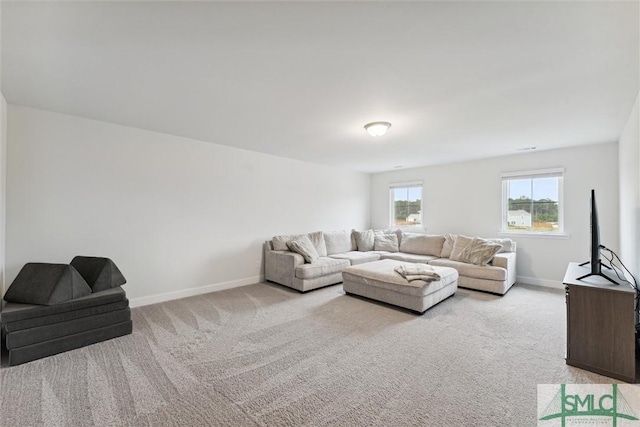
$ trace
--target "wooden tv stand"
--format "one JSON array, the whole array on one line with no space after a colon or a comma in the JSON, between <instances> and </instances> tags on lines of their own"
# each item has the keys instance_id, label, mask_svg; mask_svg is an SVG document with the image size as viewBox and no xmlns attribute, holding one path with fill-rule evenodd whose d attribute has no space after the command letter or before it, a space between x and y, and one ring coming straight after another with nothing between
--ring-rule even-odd
<instances>
[{"instance_id":1,"label":"wooden tv stand","mask_svg":"<svg viewBox=\"0 0 640 427\"><path fill-rule=\"evenodd\" d=\"M628 284L617 279L614 273L603 268L602 272L621 284L616 285L599 276L593 276L580 280L575 279L588 273L590 267L571 262L567 268L563 282L566 290L567 326L567 339L566 364L631 383L636 383L636 340L634 306L635 292Z\"/></svg>"}]
</instances>

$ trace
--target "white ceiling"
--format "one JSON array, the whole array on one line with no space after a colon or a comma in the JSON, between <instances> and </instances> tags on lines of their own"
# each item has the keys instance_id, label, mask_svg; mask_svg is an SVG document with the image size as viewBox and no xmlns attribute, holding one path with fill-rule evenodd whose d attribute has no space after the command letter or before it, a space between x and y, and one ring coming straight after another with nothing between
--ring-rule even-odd
<instances>
[{"instance_id":1,"label":"white ceiling","mask_svg":"<svg viewBox=\"0 0 640 427\"><path fill-rule=\"evenodd\" d=\"M2 2L2 90L8 102L283 156L370 172L510 154L523 147L536 146L540 150L618 140L639 90L639 3L635 2L222 2L84 2ZM365 134L363 124L380 119L394 124L386 136L374 139Z\"/></svg>"}]
</instances>

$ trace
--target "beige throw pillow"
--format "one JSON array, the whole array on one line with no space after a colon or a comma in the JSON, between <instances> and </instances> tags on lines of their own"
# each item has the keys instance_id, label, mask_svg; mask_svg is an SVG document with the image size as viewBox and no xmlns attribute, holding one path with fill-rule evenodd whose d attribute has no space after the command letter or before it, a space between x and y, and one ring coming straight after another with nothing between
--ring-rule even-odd
<instances>
[{"instance_id":1,"label":"beige throw pillow","mask_svg":"<svg viewBox=\"0 0 640 427\"><path fill-rule=\"evenodd\" d=\"M312 242L307 235L303 235L297 239L287 242L288 249L301 255L304 257L307 263L313 263L319 261L319 255Z\"/></svg>"},{"instance_id":2,"label":"beige throw pillow","mask_svg":"<svg viewBox=\"0 0 640 427\"><path fill-rule=\"evenodd\" d=\"M398 252L399 248L397 235L395 234L381 234L375 235L374 242L374 251L381 251Z\"/></svg>"},{"instance_id":3,"label":"beige throw pillow","mask_svg":"<svg viewBox=\"0 0 640 427\"><path fill-rule=\"evenodd\" d=\"M353 234L355 238L358 251L372 251L374 248L374 231L370 229L371 230L359 231L353 230Z\"/></svg>"},{"instance_id":4,"label":"beige throw pillow","mask_svg":"<svg viewBox=\"0 0 640 427\"><path fill-rule=\"evenodd\" d=\"M460 261L459 257L461 253L464 249L473 239L473 238L467 236L461 235L457 235L451 253L449 257L452 260L456 261Z\"/></svg>"},{"instance_id":5,"label":"beige throw pillow","mask_svg":"<svg viewBox=\"0 0 640 427\"><path fill-rule=\"evenodd\" d=\"M487 265L499 251L502 247L502 245L495 243L476 237L462 250L458 260L459 261L476 265L483 266Z\"/></svg>"}]
</instances>

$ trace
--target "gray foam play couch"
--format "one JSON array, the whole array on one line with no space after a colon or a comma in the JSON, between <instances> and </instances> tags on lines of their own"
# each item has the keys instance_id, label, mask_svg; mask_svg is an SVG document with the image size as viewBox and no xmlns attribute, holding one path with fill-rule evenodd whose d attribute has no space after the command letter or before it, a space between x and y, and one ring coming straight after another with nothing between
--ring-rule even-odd
<instances>
[{"instance_id":1,"label":"gray foam play couch","mask_svg":"<svg viewBox=\"0 0 640 427\"><path fill-rule=\"evenodd\" d=\"M5 295L5 299L0 316L0 328L2 348L9 366L17 365L128 334L133 331L128 300L122 286L126 281L113 262L107 258L89 257L75 257L71 264L28 263L24 266Z\"/></svg>"}]
</instances>

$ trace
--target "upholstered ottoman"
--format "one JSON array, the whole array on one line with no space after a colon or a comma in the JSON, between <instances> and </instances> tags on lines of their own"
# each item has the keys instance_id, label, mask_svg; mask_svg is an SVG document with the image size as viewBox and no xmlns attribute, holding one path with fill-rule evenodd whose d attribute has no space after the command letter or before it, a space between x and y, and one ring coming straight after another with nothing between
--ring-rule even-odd
<instances>
[{"instance_id":1,"label":"upholstered ottoman","mask_svg":"<svg viewBox=\"0 0 640 427\"><path fill-rule=\"evenodd\" d=\"M348 294L354 294L409 309L417 312L422 313L432 306L454 294L457 289L458 271L449 267L432 267L440 275L440 280L430 282L418 281L409 282L393 269L402 264L411 265L411 263L387 259L348 267L343 270L343 289Z\"/></svg>"}]
</instances>

